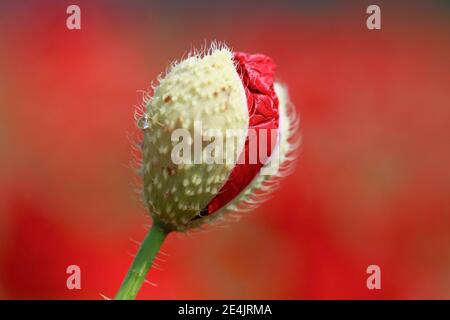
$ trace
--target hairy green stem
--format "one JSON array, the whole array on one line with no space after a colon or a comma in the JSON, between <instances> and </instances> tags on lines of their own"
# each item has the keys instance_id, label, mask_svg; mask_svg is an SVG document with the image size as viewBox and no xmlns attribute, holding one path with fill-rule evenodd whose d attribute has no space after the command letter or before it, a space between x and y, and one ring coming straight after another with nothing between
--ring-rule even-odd
<instances>
[{"instance_id":1,"label":"hairy green stem","mask_svg":"<svg viewBox=\"0 0 450 320\"><path fill-rule=\"evenodd\" d=\"M117 300L134 300L143 283L155 257L169 232L158 222L154 220L153 226L143 241L121 286L117 294L114 299Z\"/></svg>"}]
</instances>

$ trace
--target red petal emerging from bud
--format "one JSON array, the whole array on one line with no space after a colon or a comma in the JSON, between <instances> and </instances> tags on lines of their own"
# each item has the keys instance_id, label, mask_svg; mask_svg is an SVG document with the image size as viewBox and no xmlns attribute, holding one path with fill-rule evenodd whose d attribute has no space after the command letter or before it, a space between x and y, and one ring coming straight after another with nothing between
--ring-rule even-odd
<instances>
[{"instance_id":1,"label":"red petal emerging from bud","mask_svg":"<svg viewBox=\"0 0 450 320\"><path fill-rule=\"evenodd\" d=\"M257 163L251 164L249 160L249 135L246 140L244 152L246 161L235 165L228 179L219 192L210 202L205 209L201 211L201 216L210 215L225 205L237 196L241 191L245 189L258 173L263 165L260 160L259 152L260 138L267 140L267 150L265 153L270 156L275 146L271 144L271 129L276 129L278 132L278 125L279 115L278 110L279 102L274 89L274 78L275 66L271 58L261 54L256 54L252 55L238 52L233 54L237 71L241 77L246 93L249 116L249 129L253 129L256 134L258 153L258 159ZM259 133L261 129L267 130L267 138Z\"/></svg>"}]
</instances>

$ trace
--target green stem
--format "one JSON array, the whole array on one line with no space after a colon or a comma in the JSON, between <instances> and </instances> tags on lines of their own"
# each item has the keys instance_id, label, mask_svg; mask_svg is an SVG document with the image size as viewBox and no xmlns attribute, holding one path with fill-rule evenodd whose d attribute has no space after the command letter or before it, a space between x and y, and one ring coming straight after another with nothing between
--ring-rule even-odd
<instances>
[{"instance_id":1,"label":"green stem","mask_svg":"<svg viewBox=\"0 0 450 320\"><path fill-rule=\"evenodd\" d=\"M153 261L168 233L161 224L156 221L154 221L152 228L142 243L122 284L117 294L114 299L117 300L134 300L144 281Z\"/></svg>"}]
</instances>

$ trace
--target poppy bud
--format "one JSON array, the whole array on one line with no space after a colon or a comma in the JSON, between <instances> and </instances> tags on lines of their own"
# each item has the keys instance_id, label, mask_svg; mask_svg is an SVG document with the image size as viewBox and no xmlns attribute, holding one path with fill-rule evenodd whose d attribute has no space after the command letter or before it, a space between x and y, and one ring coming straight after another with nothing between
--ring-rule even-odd
<instances>
[{"instance_id":1,"label":"poppy bud","mask_svg":"<svg viewBox=\"0 0 450 320\"><path fill-rule=\"evenodd\" d=\"M274 82L275 65L269 57L259 54L233 53L228 47L213 45L207 53L192 55L180 62L172 65L154 89L153 96L146 101L144 113L138 124L143 132L141 173L143 178L143 198L152 216L168 230L183 231L211 222L229 212L255 205L265 199L279 177L285 174L296 145L290 141L295 130L296 118L284 87ZM231 132L233 140L229 144ZM265 169L272 169L268 174Z\"/></svg>"}]
</instances>

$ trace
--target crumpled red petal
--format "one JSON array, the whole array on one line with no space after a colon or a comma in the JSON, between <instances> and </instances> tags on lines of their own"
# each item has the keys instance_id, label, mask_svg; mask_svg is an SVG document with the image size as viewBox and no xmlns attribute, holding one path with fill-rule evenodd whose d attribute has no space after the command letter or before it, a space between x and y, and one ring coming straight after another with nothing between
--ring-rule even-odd
<instances>
[{"instance_id":1,"label":"crumpled red petal","mask_svg":"<svg viewBox=\"0 0 450 320\"><path fill-rule=\"evenodd\" d=\"M267 129L267 156L270 156L275 145L271 145L271 129L276 129L278 132L279 118L279 111L278 113L279 102L274 89L274 81L275 65L272 59L262 54L250 54L235 52L234 57L236 69L240 76L244 86L247 99L247 103L249 115L249 129L254 129L256 133L257 144L259 153L259 131L263 129ZM201 212L200 215L205 216L210 215L228 203L244 190L258 173L263 165L259 160L254 164L249 164L249 138L247 135L244 152L246 159L245 163L235 165L228 179L219 192Z\"/></svg>"}]
</instances>

